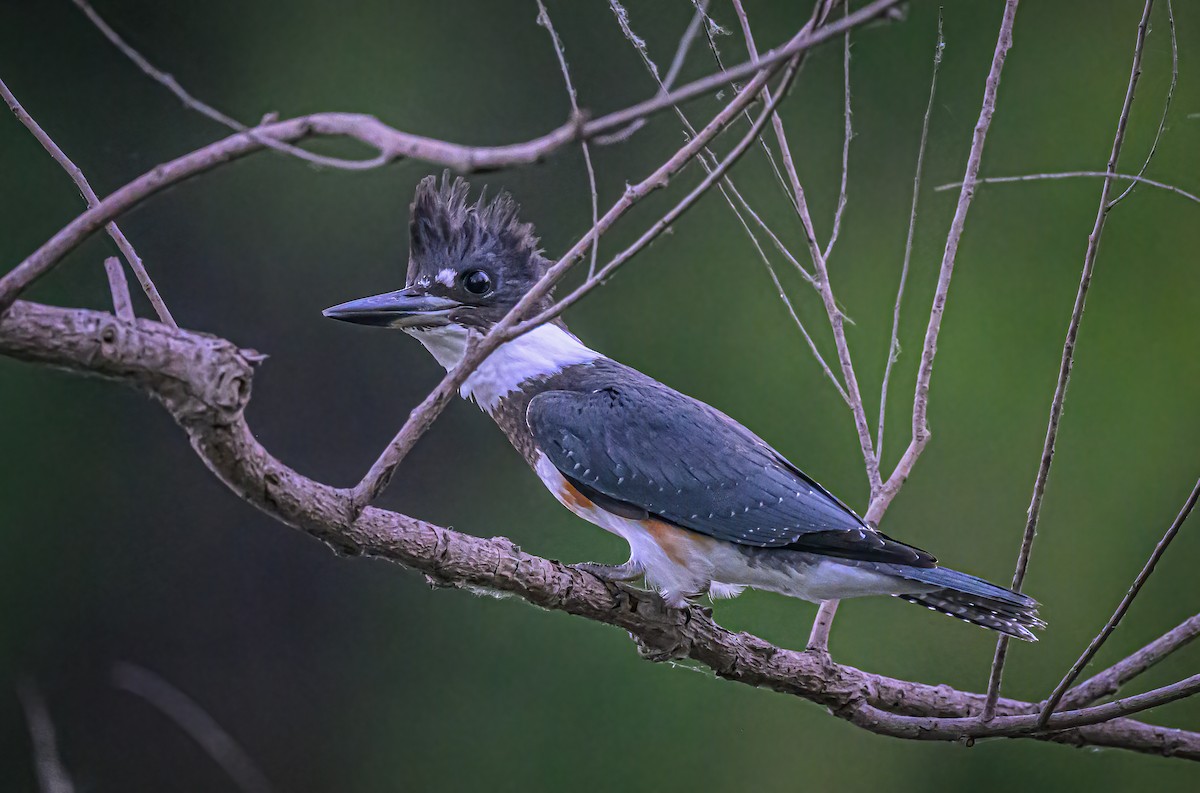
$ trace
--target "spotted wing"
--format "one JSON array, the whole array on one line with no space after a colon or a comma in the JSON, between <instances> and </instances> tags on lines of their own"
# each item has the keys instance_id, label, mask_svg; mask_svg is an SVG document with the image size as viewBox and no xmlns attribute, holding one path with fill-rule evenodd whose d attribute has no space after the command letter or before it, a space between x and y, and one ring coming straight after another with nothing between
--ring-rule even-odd
<instances>
[{"instance_id":1,"label":"spotted wing","mask_svg":"<svg viewBox=\"0 0 1200 793\"><path fill-rule=\"evenodd\" d=\"M531 399L526 416L538 447L562 474L585 491L717 539L762 548L789 548L851 558L927 566L936 562L929 554L893 540L867 526L855 513L750 431L713 408L641 375L587 391L547 391Z\"/></svg>"}]
</instances>

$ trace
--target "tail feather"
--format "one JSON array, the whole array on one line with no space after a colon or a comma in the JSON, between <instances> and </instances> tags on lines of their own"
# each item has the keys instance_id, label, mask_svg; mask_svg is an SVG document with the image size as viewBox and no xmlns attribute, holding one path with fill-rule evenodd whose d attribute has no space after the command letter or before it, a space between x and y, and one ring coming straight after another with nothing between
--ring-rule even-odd
<instances>
[{"instance_id":1,"label":"tail feather","mask_svg":"<svg viewBox=\"0 0 1200 793\"><path fill-rule=\"evenodd\" d=\"M979 578L947 568L907 568L897 572L902 578L940 588L927 592L897 594L901 599L924 606L932 610L1026 641L1038 641L1032 630L1044 628L1046 624L1037 614L1038 602L1029 597L998 586Z\"/></svg>"}]
</instances>

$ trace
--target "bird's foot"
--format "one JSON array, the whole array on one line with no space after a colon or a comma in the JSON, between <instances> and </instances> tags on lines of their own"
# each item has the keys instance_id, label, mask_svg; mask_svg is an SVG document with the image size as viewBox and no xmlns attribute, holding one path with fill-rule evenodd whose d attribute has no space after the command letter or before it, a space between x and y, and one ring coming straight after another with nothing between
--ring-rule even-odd
<instances>
[{"instance_id":1,"label":"bird's foot","mask_svg":"<svg viewBox=\"0 0 1200 793\"><path fill-rule=\"evenodd\" d=\"M643 566L632 559L623 564L612 565L590 562L578 563L572 566L577 569L591 574L604 581L619 582L626 582L635 580L642 577L645 571Z\"/></svg>"}]
</instances>

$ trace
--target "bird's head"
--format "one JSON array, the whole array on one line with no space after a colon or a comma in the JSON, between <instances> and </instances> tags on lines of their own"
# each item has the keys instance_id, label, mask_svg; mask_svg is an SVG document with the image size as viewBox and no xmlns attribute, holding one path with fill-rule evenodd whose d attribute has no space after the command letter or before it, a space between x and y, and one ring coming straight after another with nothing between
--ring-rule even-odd
<instances>
[{"instance_id":1,"label":"bird's head","mask_svg":"<svg viewBox=\"0 0 1200 793\"><path fill-rule=\"evenodd\" d=\"M468 203L469 183L444 174L440 182L432 175L419 182L411 208L409 262L404 289L349 301L324 310L326 317L354 323L401 329L420 336L465 335L471 332L486 332L508 312L546 271L550 263L542 256L531 224L519 222L517 203L505 192L486 203L482 193L474 203Z\"/></svg>"}]
</instances>

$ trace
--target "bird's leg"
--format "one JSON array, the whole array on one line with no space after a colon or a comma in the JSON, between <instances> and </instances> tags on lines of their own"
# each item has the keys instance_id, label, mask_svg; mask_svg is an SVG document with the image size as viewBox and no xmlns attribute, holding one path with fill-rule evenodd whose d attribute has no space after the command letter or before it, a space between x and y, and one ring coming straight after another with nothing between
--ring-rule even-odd
<instances>
[{"instance_id":1,"label":"bird's leg","mask_svg":"<svg viewBox=\"0 0 1200 793\"><path fill-rule=\"evenodd\" d=\"M635 580L643 576L645 572L644 565L631 559L621 565L612 565L590 562L576 563L573 567L593 575L602 580L626 582Z\"/></svg>"}]
</instances>

